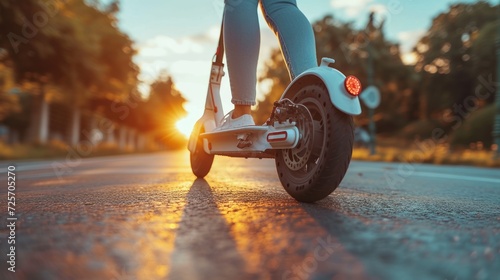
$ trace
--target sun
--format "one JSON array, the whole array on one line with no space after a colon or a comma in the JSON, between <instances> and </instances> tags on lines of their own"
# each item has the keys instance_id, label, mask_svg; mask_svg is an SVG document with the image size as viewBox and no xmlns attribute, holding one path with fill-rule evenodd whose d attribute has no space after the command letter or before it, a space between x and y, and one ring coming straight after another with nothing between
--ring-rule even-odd
<instances>
[{"instance_id":1,"label":"sun","mask_svg":"<svg viewBox=\"0 0 500 280\"><path fill-rule=\"evenodd\" d=\"M188 116L184 118L177 121L175 125L177 129L185 138L189 138L192 130L197 120L197 119L194 118L188 115Z\"/></svg>"},{"instance_id":2,"label":"sun","mask_svg":"<svg viewBox=\"0 0 500 280\"><path fill-rule=\"evenodd\" d=\"M418 56L413 52L409 53L403 54L401 58L402 58L404 64L409 65L415 65L418 61Z\"/></svg>"}]
</instances>

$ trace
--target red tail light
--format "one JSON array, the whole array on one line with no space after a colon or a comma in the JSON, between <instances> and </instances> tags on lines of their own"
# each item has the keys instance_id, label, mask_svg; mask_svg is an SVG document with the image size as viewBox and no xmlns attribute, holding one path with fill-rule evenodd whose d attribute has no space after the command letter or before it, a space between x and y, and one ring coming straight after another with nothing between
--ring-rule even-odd
<instances>
[{"instance_id":1,"label":"red tail light","mask_svg":"<svg viewBox=\"0 0 500 280\"><path fill-rule=\"evenodd\" d=\"M360 80L356 77L351 75L351 76L346 77L344 84L347 91L347 92L353 96L357 96L361 93L362 89L362 86Z\"/></svg>"}]
</instances>

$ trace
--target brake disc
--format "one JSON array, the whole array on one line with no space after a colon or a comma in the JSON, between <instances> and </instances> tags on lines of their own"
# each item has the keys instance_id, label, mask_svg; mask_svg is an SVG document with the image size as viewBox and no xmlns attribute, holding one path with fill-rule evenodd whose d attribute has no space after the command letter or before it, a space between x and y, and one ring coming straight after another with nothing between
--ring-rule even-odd
<instances>
[{"instance_id":1,"label":"brake disc","mask_svg":"<svg viewBox=\"0 0 500 280\"><path fill-rule=\"evenodd\" d=\"M287 120L291 122L294 122L299 131L299 140L297 146L292 149L287 149L282 151L284 162L289 169L295 171L299 170L305 167L310 157L313 147L314 130L312 117L307 107L301 104L296 104L288 99L284 99L277 102L275 110L274 119L280 121Z\"/></svg>"}]
</instances>

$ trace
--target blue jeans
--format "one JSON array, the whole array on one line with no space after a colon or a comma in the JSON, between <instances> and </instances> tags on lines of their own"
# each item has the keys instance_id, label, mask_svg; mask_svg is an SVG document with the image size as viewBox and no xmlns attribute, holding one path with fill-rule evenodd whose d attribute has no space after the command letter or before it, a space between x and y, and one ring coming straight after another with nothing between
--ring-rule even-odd
<instances>
[{"instance_id":1,"label":"blue jeans","mask_svg":"<svg viewBox=\"0 0 500 280\"><path fill-rule=\"evenodd\" d=\"M260 32L258 20L257 7L260 1L263 14L268 24L279 39L281 50L289 72L290 78L293 79L298 75L308 69L317 66L316 50L313 30L308 20L297 7L296 0L225 0L224 19L224 35L227 63L232 94L232 103L236 105L255 105L256 89L256 73L260 44Z\"/></svg>"}]
</instances>

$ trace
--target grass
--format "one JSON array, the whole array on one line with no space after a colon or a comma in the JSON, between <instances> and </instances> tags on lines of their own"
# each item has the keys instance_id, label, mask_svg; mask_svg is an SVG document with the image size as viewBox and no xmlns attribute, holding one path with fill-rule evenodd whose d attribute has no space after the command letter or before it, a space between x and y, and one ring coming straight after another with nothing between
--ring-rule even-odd
<instances>
[{"instance_id":1,"label":"grass","mask_svg":"<svg viewBox=\"0 0 500 280\"><path fill-rule=\"evenodd\" d=\"M405 149L382 147L378 147L376 155L370 155L369 149L360 148L354 149L352 159L355 160L392 162L426 163L435 164L458 165L466 165L488 167L500 167L500 158L496 159L493 158L495 152L491 151L482 151L464 150L460 151L436 153L432 154L424 153L414 149Z\"/></svg>"},{"instance_id":2,"label":"grass","mask_svg":"<svg viewBox=\"0 0 500 280\"><path fill-rule=\"evenodd\" d=\"M436 144L430 141L412 142L402 142L398 139L382 139L381 143L377 146L375 155L370 155L369 148L354 148L352 159L357 160L372 161L395 162L422 163L454 165L466 165L486 167L500 167L500 158L494 158L495 151L485 149L480 145L475 145L467 149L450 149L449 144Z\"/></svg>"}]
</instances>

